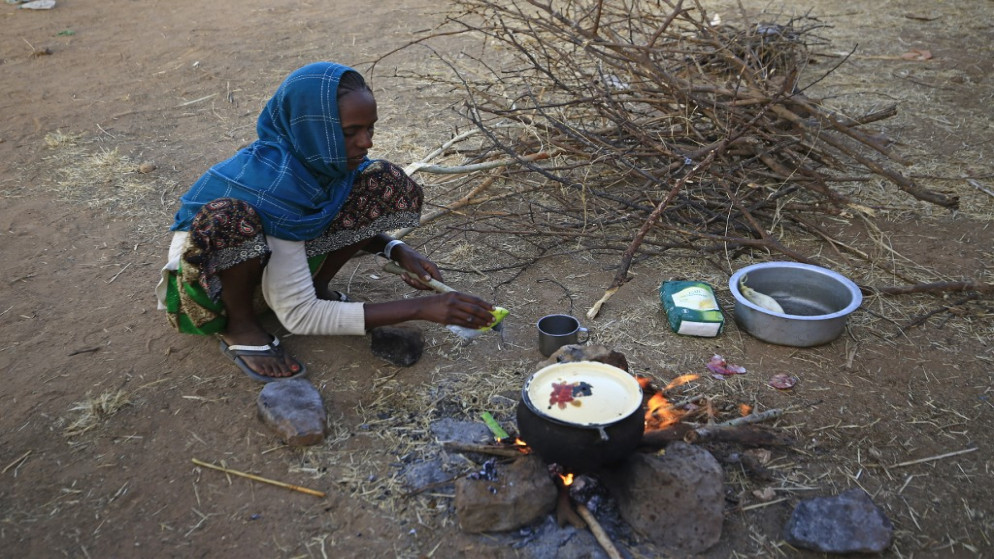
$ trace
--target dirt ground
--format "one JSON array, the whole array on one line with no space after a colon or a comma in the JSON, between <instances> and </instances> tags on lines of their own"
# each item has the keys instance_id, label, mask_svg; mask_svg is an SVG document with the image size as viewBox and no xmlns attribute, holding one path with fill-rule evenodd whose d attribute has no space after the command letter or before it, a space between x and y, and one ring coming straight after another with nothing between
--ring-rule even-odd
<instances>
[{"instance_id":1,"label":"dirt ground","mask_svg":"<svg viewBox=\"0 0 994 559\"><path fill-rule=\"evenodd\" d=\"M222 356L212 340L175 335L155 308L153 289L170 239L167 230L178 196L204 169L253 139L257 112L287 72L312 60L335 60L366 70L368 62L411 41L442 21L441 6L428 0L326 2L61 0L53 10L31 11L0 5L0 271L0 410L0 555L12 557L425 557L530 556L509 537L466 535L456 528L450 488L408 496L398 469L433 445L426 424L444 414L472 420L488 409L505 421L512 415L516 388L539 360L531 324L543 314L570 310L580 316L603 294L620 256L548 259L494 293L475 274L451 275L452 283L493 296L512 310L506 339L457 347L443 328L423 324L430 345L420 363L401 370L371 356L368 338L284 338L326 400L331 434L319 448L285 448L254 415L259 388ZM633 266L633 278L589 324L595 340L624 352L637 371L662 379L696 371L716 352L750 371L728 382L703 377L694 389L758 407L788 410L776 425L798 436L796 448L774 450L772 483L756 481L731 468L727 472L728 512L721 541L705 557L812 557L783 543L780 529L798 500L864 487L895 524L895 541L887 557L990 557L994 552L994 308L990 291L963 302L964 293L868 297L843 337L823 347L804 349L770 346L741 333L730 319L726 333L715 339L678 338L669 332L655 292L661 279L703 271L699 262L650 259ZM820 93L844 105L897 103L900 115L886 125L912 163L905 171L926 186L961 196L959 212L907 201L882 211L876 230L858 221L829 222L837 237L876 255L881 268L856 280L877 285L900 284L886 269L912 267L919 281L963 280L994 285L994 167L990 160L994 5L990 2L809 1L782 5L743 1L748 10L814 14L827 23L823 68L857 45L853 59L818 85ZM448 101L394 75L421 66L429 51L413 47L385 59L371 76L380 107L379 156L405 164L424 156L453 132ZM372 259L358 261L346 287L366 300L410 295L400 282L376 275ZM198 468L192 458L328 492L317 498ZM765 383L775 373L797 374L801 382L791 391L775 391ZM710 267L707 277L728 307L727 272ZM649 545L633 539L618 542L634 556L659 556ZM929 50L930 60L903 60L912 49ZM737 10L704 2L728 21ZM451 39L433 44L454 52L464 43ZM422 248L443 260L450 255L430 244ZM479 385L480 398L467 397L465 387ZM776 498L758 497L769 486Z\"/></svg>"}]
</instances>

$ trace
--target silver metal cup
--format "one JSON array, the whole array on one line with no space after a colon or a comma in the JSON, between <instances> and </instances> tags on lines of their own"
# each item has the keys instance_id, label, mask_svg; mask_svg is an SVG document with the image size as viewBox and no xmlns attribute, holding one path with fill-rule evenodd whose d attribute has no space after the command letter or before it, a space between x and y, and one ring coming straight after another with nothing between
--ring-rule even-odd
<instances>
[{"instance_id":1,"label":"silver metal cup","mask_svg":"<svg viewBox=\"0 0 994 559\"><path fill-rule=\"evenodd\" d=\"M578 320L573 316L562 314L552 314L541 318L537 323L539 350L544 356L548 357L562 346L587 342L589 338L588 329L581 326ZM581 332L584 336L581 341Z\"/></svg>"}]
</instances>

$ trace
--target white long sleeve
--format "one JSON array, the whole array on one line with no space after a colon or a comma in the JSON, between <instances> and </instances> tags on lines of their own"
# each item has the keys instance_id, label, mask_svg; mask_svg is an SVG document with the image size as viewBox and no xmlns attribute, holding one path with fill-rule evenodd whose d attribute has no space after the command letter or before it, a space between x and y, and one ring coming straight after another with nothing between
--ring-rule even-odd
<instances>
[{"instance_id":1,"label":"white long sleeve","mask_svg":"<svg viewBox=\"0 0 994 559\"><path fill-rule=\"evenodd\" d=\"M321 300L316 297L312 278L307 263L304 243L267 237L267 241L272 251L271 257L263 272L262 293L268 305L276 314L280 322L292 333L310 335L365 335L365 328L363 304ZM162 272L162 277L156 289L159 310L165 310L167 275L177 269L189 232L177 231L174 235L169 251L168 261Z\"/></svg>"},{"instance_id":2,"label":"white long sleeve","mask_svg":"<svg viewBox=\"0 0 994 559\"><path fill-rule=\"evenodd\" d=\"M269 236L266 240L273 252L263 272L262 291L264 298L279 320L291 333L305 335L365 335L365 329L363 303L329 301L317 299L312 277L308 268L304 242L280 239Z\"/></svg>"}]
</instances>

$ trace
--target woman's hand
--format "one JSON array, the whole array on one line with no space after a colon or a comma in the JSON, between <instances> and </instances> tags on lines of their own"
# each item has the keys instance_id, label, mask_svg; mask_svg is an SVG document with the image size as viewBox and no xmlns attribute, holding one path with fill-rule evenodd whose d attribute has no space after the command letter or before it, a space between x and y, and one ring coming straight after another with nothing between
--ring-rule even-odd
<instances>
[{"instance_id":1,"label":"woman's hand","mask_svg":"<svg viewBox=\"0 0 994 559\"><path fill-rule=\"evenodd\" d=\"M391 255L395 261L409 273L402 276L403 280L412 287L422 290L429 290L432 288L418 278L431 278L439 281L443 281L440 272L435 264L430 260L405 244L398 244L393 249Z\"/></svg>"},{"instance_id":2,"label":"woman's hand","mask_svg":"<svg viewBox=\"0 0 994 559\"><path fill-rule=\"evenodd\" d=\"M494 306L479 297L459 292L450 292L437 295L379 304L366 304L364 308L367 328L397 323L409 320L424 320L445 325L454 325L476 329L486 327L495 320L491 312ZM408 272L401 276L407 285L422 290L433 289L422 280L424 278L442 281L442 277L436 265L430 260L405 244L396 244L391 251L391 258Z\"/></svg>"},{"instance_id":3,"label":"woman's hand","mask_svg":"<svg viewBox=\"0 0 994 559\"><path fill-rule=\"evenodd\" d=\"M458 292L451 292L442 294L378 303L363 303L365 324L367 329L414 320L423 320L445 325L455 325L475 329L482 328L491 324L495 319L490 312L494 307L478 297Z\"/></svg>"},{"instance_id":4,"label":"woman's hand","mask_svg":"<svg viewBox=\"0 0 994 559\"><path fill-rule=\"evenodd\" d=\"M434 296L423 297L418 299L421 303L419 313L421 319L445 325L456 325L476 329L485 327L494 321L494 317L491 313L493 306L487 302L475 296L459 292L451 292Z\"/></svg>"}]
</instances>

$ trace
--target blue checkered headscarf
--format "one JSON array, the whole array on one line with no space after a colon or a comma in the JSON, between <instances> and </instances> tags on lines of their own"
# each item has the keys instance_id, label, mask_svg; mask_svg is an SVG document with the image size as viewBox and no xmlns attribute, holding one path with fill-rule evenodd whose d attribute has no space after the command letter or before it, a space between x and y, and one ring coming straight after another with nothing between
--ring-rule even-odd
<instances>
[{"instance_id":1,"label":"blue checkered headscarf","mask_svg":"<svg viewBox=\"0 0 994 559\"><path fill-rule=\"evenodd\" d=\"M289 240L306 240L315 238L323 232L341 208L349 194L357 171L349 171L337 99L338 86L342 75L353 69L339 64L320 62L307 65L293 72L285 79L258 118L257 131L259 139L230 158L214 166L201 176L182 197L172 230L189 230L192 220L203 204L218 198L236 198L250 203L261 216L266 234Z\"/></svg>"}]
</instances>

